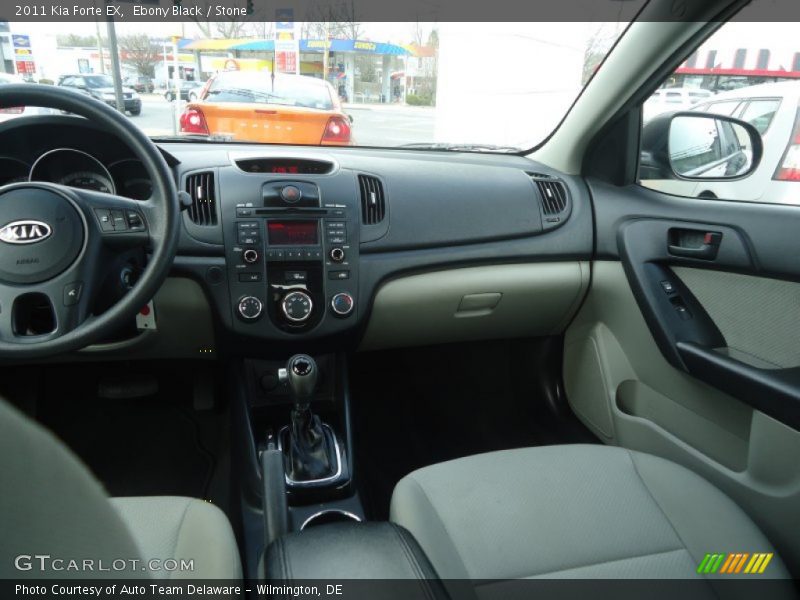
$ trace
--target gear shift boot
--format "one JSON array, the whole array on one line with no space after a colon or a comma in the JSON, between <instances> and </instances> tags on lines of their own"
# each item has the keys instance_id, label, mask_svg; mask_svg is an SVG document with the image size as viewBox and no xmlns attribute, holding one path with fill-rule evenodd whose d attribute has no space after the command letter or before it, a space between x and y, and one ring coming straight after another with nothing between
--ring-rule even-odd
<instances>
[{"instance_id":1,"label":"gear shift boot","mask_svg":"<svg viewBox=\"0 0 800 600\"><path fill-rule=\"evenodd\" d=\"M291 415L291 425L281 430L279 437L279 444L284 454L287 483L297 485L319 485L338 478L341 473L342 463L338 444L333 430L319 419L311 410L311 401L316 385L318 370L315 361L309 356L300 354L289 358L286 369L287 379L290 386L294 406Z\"/></svg>"},{"instance_id":2,"label":"gear shift boot","mask_svg":"<svg viewBox=\"0 0 800 600\"><path fill-rule=\"evenodd\" d=\"M318 416L313 414L308 410L303 414L293 415L291 427L289 433L289 446L287 450L287 473L292 480L301 482L326 479L335 475L338 461L337 449L333 433L330 428L322 424Z\"/></svg>"}]
</instances>

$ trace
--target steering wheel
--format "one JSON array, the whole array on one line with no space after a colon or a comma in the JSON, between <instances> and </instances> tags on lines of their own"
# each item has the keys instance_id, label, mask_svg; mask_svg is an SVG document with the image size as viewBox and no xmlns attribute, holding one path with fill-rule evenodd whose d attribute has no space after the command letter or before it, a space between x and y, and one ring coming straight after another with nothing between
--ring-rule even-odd
<instances>
[{"instance_id":1,"label":"steering wheel","mask_svg":"<svg viewBox=\"0 0 800 600\"><path fill-rule=\"evenodd\" d=\"M0 186L0 359L40 358L80 349L100 340L130 319L152 298L167 276L175 255L179 237L180 209L173 175L157 147L122 114L100 102L75 92L45 85L13 84L0 87L0 108L14 106L36 106L60 109L83 117L113 134L141 160L152 182L153 192L148 200L138 201L114 195L41 182L25 182ZM116 304L97 316L91 314L92 305L107 269L116 256L137 247L145 248L149 256L147 265L134 285ZM34 305L46 311L49 306L55 327L52 331L42 332L24 325L26 312Z\"/></svg>"}]
</instances>

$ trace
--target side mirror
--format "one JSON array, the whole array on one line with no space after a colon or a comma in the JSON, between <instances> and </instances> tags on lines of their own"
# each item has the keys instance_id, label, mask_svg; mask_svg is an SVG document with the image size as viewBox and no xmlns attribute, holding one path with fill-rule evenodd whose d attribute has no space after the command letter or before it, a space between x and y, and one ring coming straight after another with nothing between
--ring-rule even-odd
<instances>
[{"instance_id":1,"label":"side mirror","mask_svg":"<svg viewBox=\"0 0 800 600\"><path fill-rule=\"evenodd\" d=\"M752 125L731 117L707 113L686 111L659 115L645 125L642 134L642 151L641 155L642 179L678 179L694 181L733 180L747 177L759 166L763 153L763 144L760 134Z\"/></svg>"}]
</instances>

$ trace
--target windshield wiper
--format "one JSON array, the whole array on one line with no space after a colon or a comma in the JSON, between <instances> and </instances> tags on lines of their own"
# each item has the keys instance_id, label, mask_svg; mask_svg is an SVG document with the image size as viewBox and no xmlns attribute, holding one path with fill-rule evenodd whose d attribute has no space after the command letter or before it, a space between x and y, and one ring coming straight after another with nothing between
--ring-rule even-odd
<instances>
[{"instance_id":1,"label":"windshield wiper","mask_svg":"<svg viewBox=\"0 0 800 600\"><path fill-rule=\"evenodd\" d=\"M231 136L219 135L209 135L193 133L184 133L186 134L174 135L170 135L152 136L150 139L154 142L194 142L198 141L209 142L226 142L231 141Z\"/></svg>"},{"instance_id":2,"label":"windshield wiper","mask_svg":"<svg viewBox=\"0 0 800 600\"><path fill-rule=\"evenodd\" d=\"M466 144L444 143L411 143L398 146L400 148L444 151L457 152L486 152L509 153L515 153L521 151L517 147L488 144Z\"/></svg>"}]
</instances>

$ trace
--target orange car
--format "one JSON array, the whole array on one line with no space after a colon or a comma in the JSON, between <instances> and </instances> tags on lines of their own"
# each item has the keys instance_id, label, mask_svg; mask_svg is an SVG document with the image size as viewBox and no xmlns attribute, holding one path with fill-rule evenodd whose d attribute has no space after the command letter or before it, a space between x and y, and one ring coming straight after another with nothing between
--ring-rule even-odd
<instances>
[{"instance_id":1,"label":"orange car","mask_svg":"<svg viewBox=\"0 0 800 600\"><path fill-rule=\"evenodd\" d=\"M310 77L294 75L273 75L269 73L231 71L218 73L204 87L197 102L189 103L180 119L181 132L221 136L238 141L315 145L351 145L351 119L343 112L341 104L333 88L328 82Z\"/></svg>"}]
</instances>

